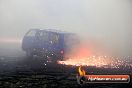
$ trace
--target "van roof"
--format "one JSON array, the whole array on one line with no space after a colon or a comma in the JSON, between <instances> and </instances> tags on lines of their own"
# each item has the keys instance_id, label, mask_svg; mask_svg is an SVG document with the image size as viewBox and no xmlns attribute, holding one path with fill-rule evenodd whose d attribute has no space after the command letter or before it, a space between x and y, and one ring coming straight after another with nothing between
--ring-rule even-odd
<instances>
[{"instance_id":1,"label":"van roof","mask_svg":"<svg viewBox=\"0 0 132 88\"><path fill-rule=\"evenodd\" d=\"M70 33L65 31L53 29L30 29L30 30L43 31L52 32L65 34L73 34L75 33Z\"/></svg>"}]
</instances>

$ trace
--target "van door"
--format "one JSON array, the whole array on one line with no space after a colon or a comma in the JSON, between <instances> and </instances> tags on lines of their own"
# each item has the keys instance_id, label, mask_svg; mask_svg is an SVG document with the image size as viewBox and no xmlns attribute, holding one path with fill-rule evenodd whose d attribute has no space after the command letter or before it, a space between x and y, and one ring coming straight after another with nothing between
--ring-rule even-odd
<instances>
[{"instance_id":1,"label":"van door","mask_svg":"<svg viewBox=\"0 0 132 88\"><path fill-rule=\"evenodd\" d=\"M40 34L40 42L41 46L40 44L41 49L47 50L48 48L49 43L48 45L49 40L49 36L48 32L44 31L41 31Z\"/></svg>"},{"instance_id":2,"label":"van door","mask_svg":"<svg viewBox=\"0 0 132 88\"><path fill-rule=\"evenodd\" d=\"M59 45L60 47L59 40L59 34L57 33L50 33L49 42L49 46L51 51L58 52L60 48Z\"/></svg>"},{"instance_id":3,"label":"van door","mask_svg":"<svg viewBox=\"0 0 132 88\"><path fill-rule=\"evenodd\" d=\"M27 32L23 39L22 46L23 50L25 50L32 49L34 46L35 37L36 33L36 30L29 30L31 31Z\"/></svg>"}]
</instances>

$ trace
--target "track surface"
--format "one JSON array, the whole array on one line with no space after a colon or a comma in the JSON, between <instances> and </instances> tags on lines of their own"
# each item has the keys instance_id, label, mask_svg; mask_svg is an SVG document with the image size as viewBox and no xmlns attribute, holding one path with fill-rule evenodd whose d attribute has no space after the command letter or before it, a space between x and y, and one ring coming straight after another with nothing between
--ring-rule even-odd
<instances>
[{"instance_id":1,"label":"track surface","mask_svg":"<svg viewBox=\"0 0 132 88\"><path fill-rule=\"evenodd\" d=\"M35 58L17 57L7 57L1 56L0 59L0 88L56 88L78 88L82 87L91 88L131 88L132 84L132 83L126 84L89 84L82 86L78 85L76 81L77 67L72 66L68 66L60 65L53 63L46 63L43 59L39 58ZM109 69L90 67L84 67L85 70L90 74L128 74L132 74L131 68L123 70L121 69Z\"/></svg>"}]
</instances>

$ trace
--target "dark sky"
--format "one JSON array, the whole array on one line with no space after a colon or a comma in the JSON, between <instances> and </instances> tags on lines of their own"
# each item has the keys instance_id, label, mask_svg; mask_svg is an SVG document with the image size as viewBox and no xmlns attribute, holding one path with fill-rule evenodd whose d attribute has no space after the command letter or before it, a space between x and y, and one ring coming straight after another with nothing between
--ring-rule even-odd
<instances>
[{"instance_id":1,"label":"dark sky","mask_svg":"<svg viewBox=\"0 0 132 88\"><path fill-rule=\"evenodd\" d=\"M100 47L105 49L114 55L121 55L125 56L129 55L132 56L132 4L132 0L0 0L0 41L4 43L3 39L22 39L22 38L27 31L31 28L50 28L68 31L77 33L82 36L89 41L89 40L93 40L94 41L99 42L100 45L96 47ZM3 47L3 43L1 46L0 47Z\"/></svg>"}]
</instances>

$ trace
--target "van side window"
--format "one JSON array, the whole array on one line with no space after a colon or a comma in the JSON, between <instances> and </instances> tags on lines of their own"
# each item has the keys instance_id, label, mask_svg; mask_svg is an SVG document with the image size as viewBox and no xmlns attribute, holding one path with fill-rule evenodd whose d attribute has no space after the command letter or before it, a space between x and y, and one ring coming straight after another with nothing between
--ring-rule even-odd
<instances>
[{"instance_id":1,"label":"van side window","mask_svg":"<svg viewBox=\"0 0 132 88\"><path fill-rule=\"evenodd\" d=\"M49 34L46 32L41 32L40 35L42 39L42 41L47 42L49 40L48 36L49 38Z\"/></svg>"},{"instance_id":2,"label":"van side window","mask_svg":"<svg viewBox=\"0 0 132 88\"><path fill-rule=\"evenodd\" d=\"M51 33L50 36L50 42L54 44L60 43L59 42L59 35L55 33Z\"/></svg>"},{"instance_id":3,"label":"van side window","mask_svg":"<svg viewBox=\"0 0 132 88\"><path fill-rule=\"evenodd\" d=\"M36 35L36 31L34 30L30 31L29 31L26 36L33 37Z\"/></svg>"}]
</instances>

